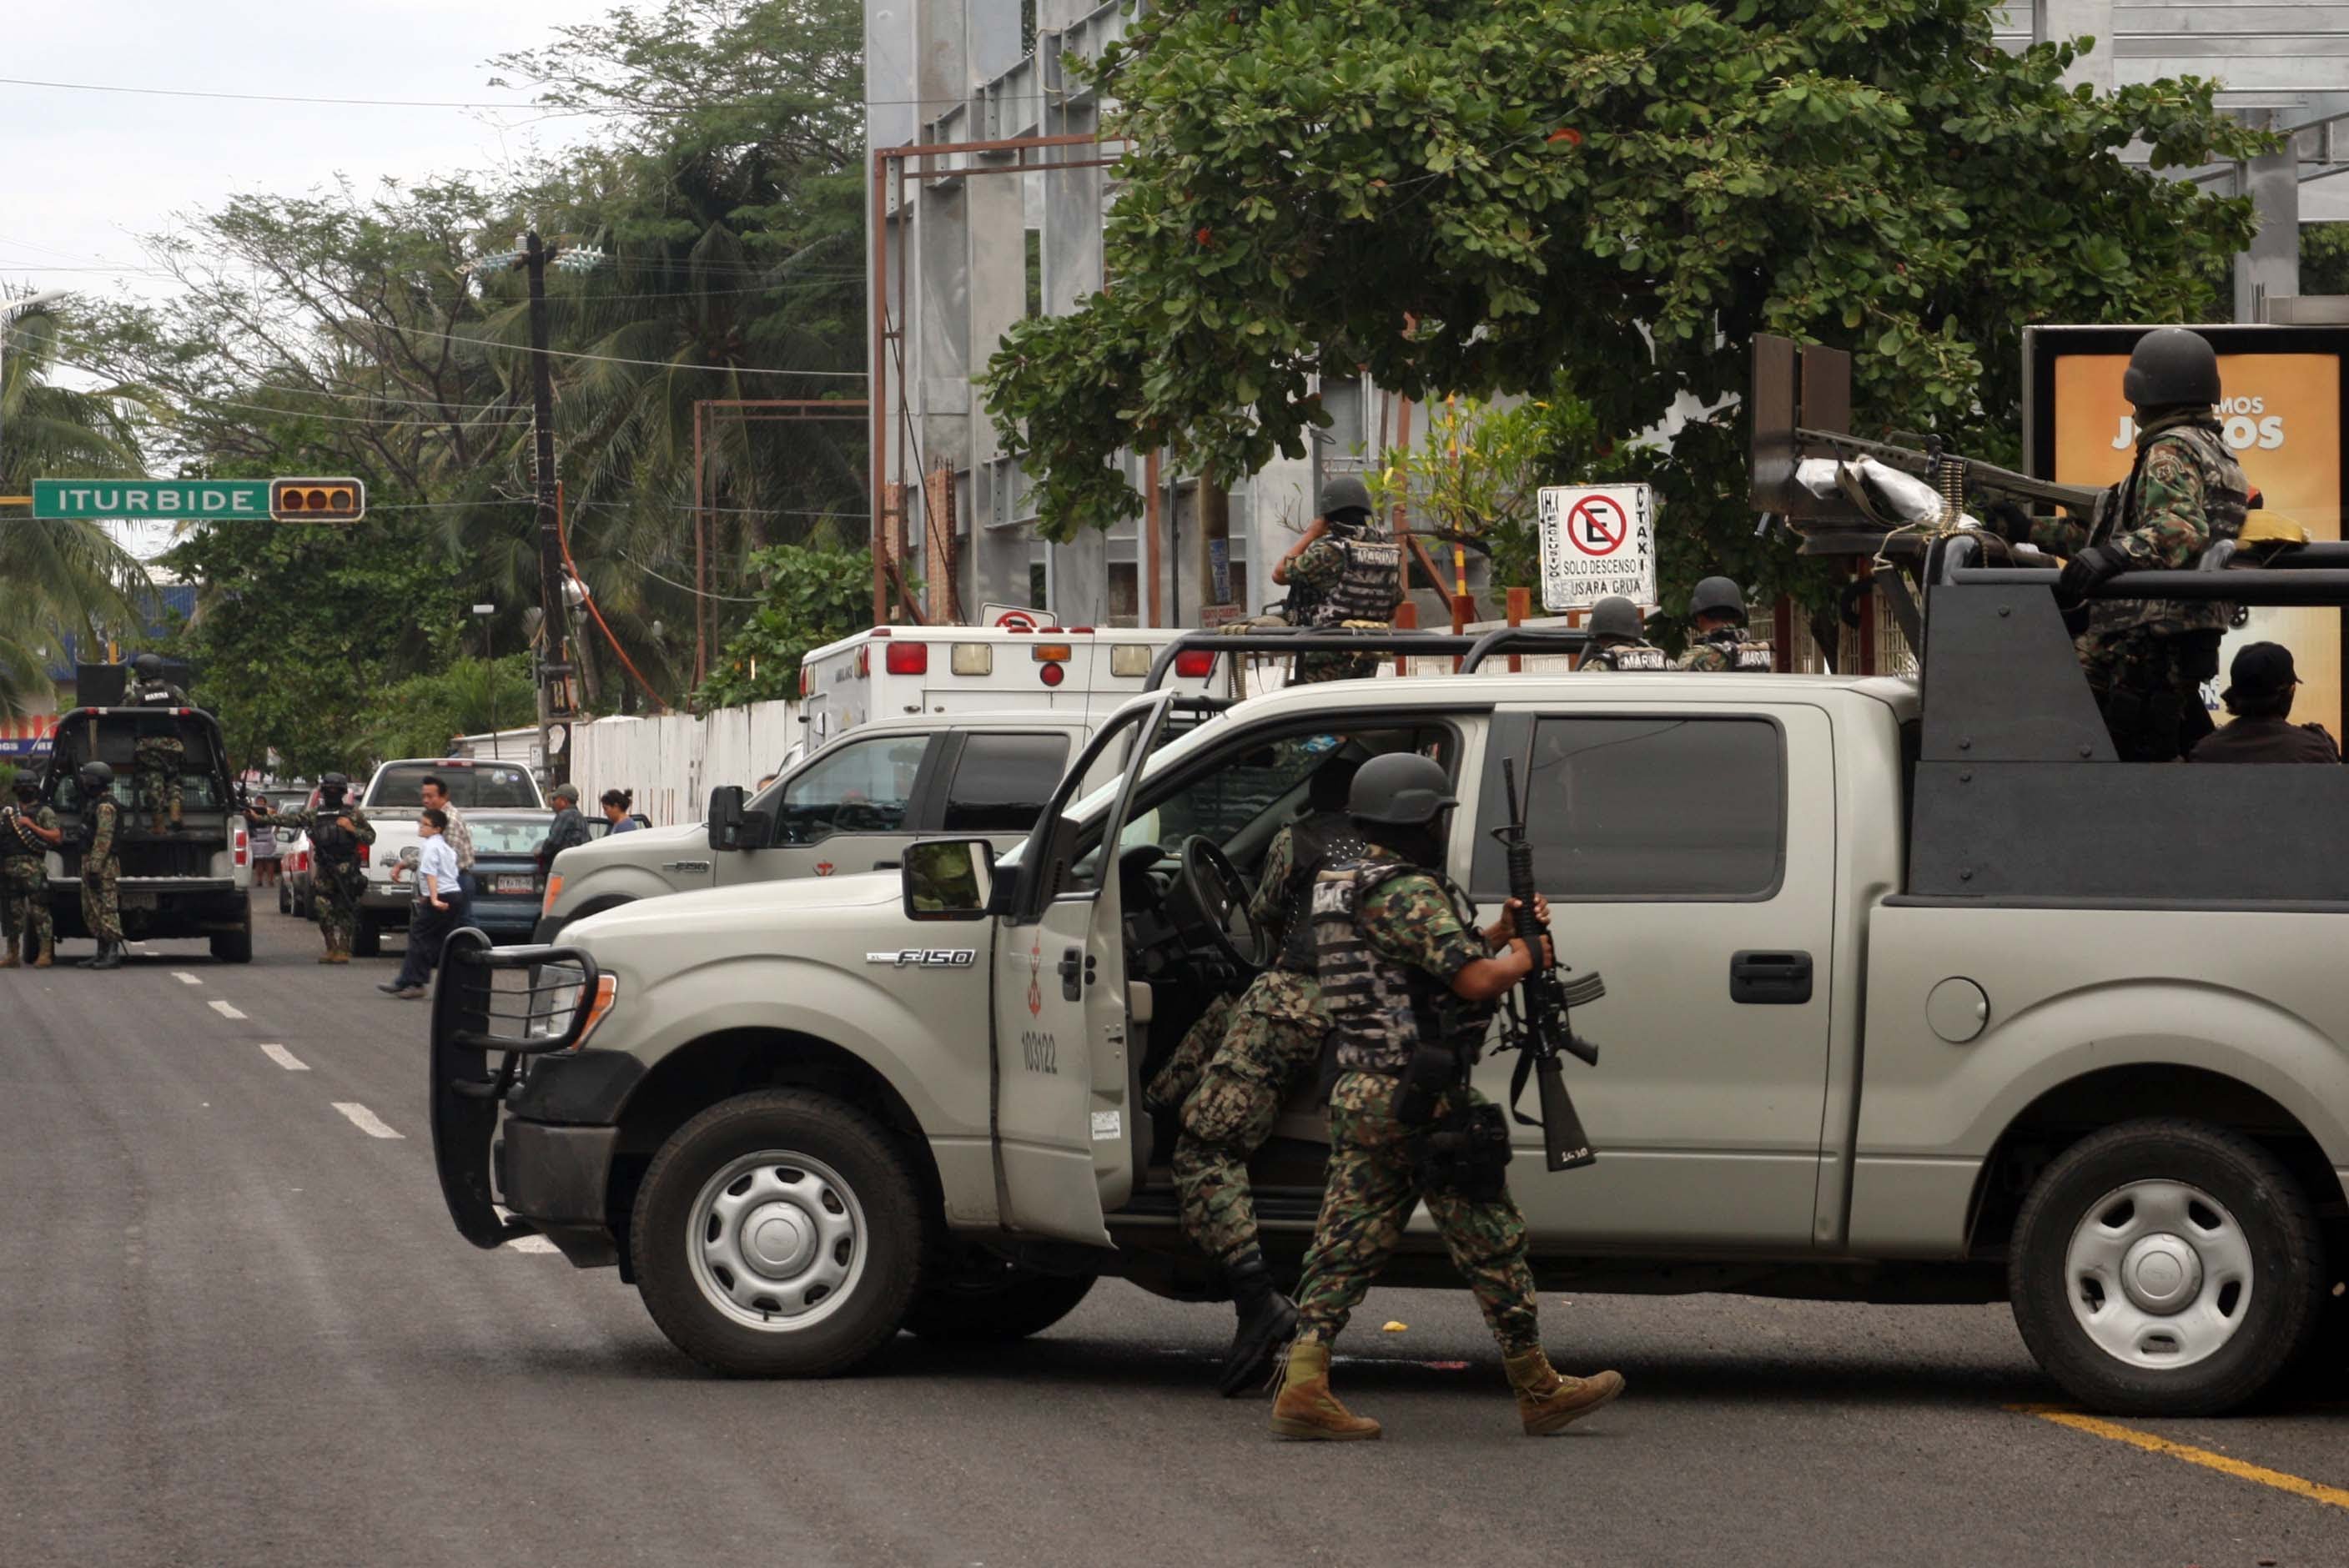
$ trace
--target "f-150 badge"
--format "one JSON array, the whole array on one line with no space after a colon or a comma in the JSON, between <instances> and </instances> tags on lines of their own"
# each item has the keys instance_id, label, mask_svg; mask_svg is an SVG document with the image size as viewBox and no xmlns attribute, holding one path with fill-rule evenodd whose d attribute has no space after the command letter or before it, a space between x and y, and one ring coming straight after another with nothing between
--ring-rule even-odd
<instances>
[{"instance_id":1,"label":"f-150 badge","mask_svg":"<svg viewBox=\"0 0 2349 1568\"><path fill-rule=\"evenodd\" d=\"M898 968L912 967L967 968L975 966L976 951L972 949L908 949L895 952L868 952L864 960L870 965L887 965Z\"/></svg>"}]
</instances>

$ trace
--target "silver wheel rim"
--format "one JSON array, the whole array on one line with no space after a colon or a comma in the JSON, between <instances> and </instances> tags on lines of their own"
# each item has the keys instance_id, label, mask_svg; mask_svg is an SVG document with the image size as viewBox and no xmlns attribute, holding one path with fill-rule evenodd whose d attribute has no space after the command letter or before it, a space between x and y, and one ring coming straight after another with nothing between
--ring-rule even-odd
<instances>
[{"instance_id":1,"label":"silver wheel rim","mask_svg":"<svg viewBox=\"0 0 2349 1568\"><path fill-rule=\"evenodd\" d=\"M686 1242L693 1279L708 1303L734 1322L765 1333L792 1333L810 1328L831 1315L850 1298L864 1272L867 1227L854 1191L828 1165L794 1151L766 1150L735 1159L702 1186L692 1205Z\"/></svg>"},{"instance_id":2,"label":"silver wheel rim","mask_svg":"<svg viewBox=\"0 0 2349 1568\"><path fill-rule=\"evenodd\" d=\"M2074 1316L2089 1339L2105 1353L2135 1368L2163 1370L2188 1367L2219 1352L2240 1331L2251 1305L2254 1271L2251 1243L2230 1211L2203 1190L2177 1181L2147 1180L2117 1187L2089 1208L2075 1229L2065 1257L2064 1280Z\"/></svg>"}]
</instances>

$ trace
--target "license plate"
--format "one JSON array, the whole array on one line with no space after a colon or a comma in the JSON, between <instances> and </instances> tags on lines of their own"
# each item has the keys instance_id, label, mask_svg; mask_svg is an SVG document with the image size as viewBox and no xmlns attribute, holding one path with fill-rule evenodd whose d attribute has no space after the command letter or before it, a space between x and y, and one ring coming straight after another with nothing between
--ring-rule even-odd
<instances>
[{"instance_id":1,"label":"license plate","mask_svg":"<svg viewBox=\"0 0 2349 1568\"><path fill-rule=\"evenodd\" d=\"M160 894L150 890L118 890L117 900L119 909L150 911L158 907Z\"/></svg>"},{"instance_id":2,"label":"license plate","mask_svg":"<svg viewBox=\"0 0 2349 1568\"><path fill-rule=\"evenodd\" d=\"M492 892L501 894L529 894L538 891L535 878L528 874L502 875L493 877Z\"/></svg>"}]
</instances>

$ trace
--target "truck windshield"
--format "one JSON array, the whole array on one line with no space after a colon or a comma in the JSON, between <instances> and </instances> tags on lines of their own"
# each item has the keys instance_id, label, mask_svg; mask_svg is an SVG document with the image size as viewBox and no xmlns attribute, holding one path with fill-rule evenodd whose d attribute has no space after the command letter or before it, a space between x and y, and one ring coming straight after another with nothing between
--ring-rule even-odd
<instances>
[{"instance_id":1,"label":"truck windshield","mask_svg":"<svg viewBox=\"0 0 2349 1568\"><path fill-rule=\"evenodd\" d=\"M444 763L418 762L390 765L379 771L364 803L367 810L421 807L421 782L428 777L440 779L452 802L461 810L481 807L538 808L543 804L524 768L513 765L450 765Z\"/></svg>"}]
</instances>

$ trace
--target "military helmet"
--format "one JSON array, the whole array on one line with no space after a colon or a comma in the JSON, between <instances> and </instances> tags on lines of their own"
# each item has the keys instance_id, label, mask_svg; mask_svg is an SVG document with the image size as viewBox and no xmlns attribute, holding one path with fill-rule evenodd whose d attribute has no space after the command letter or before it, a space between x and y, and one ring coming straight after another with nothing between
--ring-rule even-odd
<instances>
[{"instance_id":1,"label":"military helmet","mask_svg":"<svg viewBox=\"0 0 2349 1568\"><path fill-rule=\"evenodd\" d=\"M1372 510L1372 502L1367 487L1361 478L1350 474L1342 474L1331 478L1325 482L1320 492L1319 506L1319 515L1326 519L1338 512L1358 511L1367 513Z\"/></svg>"},{"instance_id":2,"label":"military helmet","mask_svg":"<svg viewBox=\"0 0 2349 1568\"><path fill-rule=\"evenodd\" d=\"M1715 575L1701 580L1692 593L1689 614L1692 620L1708 614L1725 614L1733 615L1741 625L1747 621L1747 613L1742 588L1730 577Z\"/></svg>"},{"instance_id":3,"label":"military helmet","mask_svg":"<svg viewBox=\"0 0 2349 1568\"><path fill-rule=\"evenodd\" d=\"M104 761L94 758L82 763L77 770L76 780L85 793L93 795L108 792L110 789L114 776L112 768Z\"/></svg>"},{"instance_id":4,"label":"military helmet","mask_svg":"<svg viewBox=\"0 0 2349 1568\"><path fill-rule=\"evenodd\" d=\"M1603 643L1610 640L1639 641L1643 634L1643 618L1638 605L1628 598L1612 596L1600 601L1592 610L1586 629L1591 640Z\"/></svg>"},{"instance_id":5,"label":"military helmet","mask_svg":"<svg viewBox=\"0 0 2349 1568\"><path fill-rule=\"evenodd\" d=\"M1413 752L1383 754L1363 764L1354 777L1348 798L1348 813L1359 820L1393 826L1418 826L1430 822L1443 811L1456 805L1449 776L1439 763Z\"/></svg>"},{"instance_id":6,"label":"military helmet","mask_svg":"<svg viewBox=\"0 0 2349 1568\"><path fill-rule=\"evenodd\" d=\"M350 781L347 776L338 772L328 772L320 778L319 788L322 795L345 792L349 789Z\"/></svg>"},{"instance_id":7,"label":"military helmet","mask_svg":"<svg viewBox=\"0 0 2349 1568\"><path fill-rule=\"evenodd\" d=\"M163 667L161 658L151 653L140 653L133 661L133 670L142 679L154 679L160 677Z\"/></svg>"},{"instance_id":8,"label":"military helmet","mask_svg":"<svg viewBox=\"0 0 2349 1568\"><path fill-rule=\"evenodd\" d=\"M2124 395L2138 409L2180 406L2209 406L2220 400L2221 385L2214 350L2201 335L2182 327L2163 327L2147 334L2136 343L2124 379Z\"/></svg>"}]
</instances>

